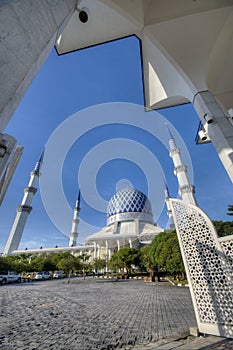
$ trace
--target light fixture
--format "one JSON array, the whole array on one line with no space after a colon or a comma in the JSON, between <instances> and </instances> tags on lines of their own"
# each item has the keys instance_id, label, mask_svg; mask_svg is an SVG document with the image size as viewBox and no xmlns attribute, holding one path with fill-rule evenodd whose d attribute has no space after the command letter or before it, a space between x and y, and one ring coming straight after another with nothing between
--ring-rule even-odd
<instances>
[{"instance_id":1,"label":"light fixture","mask_svg":"<svg viewBox=\"0 0 233 350\"><path fill-rule=\"evenodd\" d=\"M86 23L87 22L89 18L88 16L89 12L88 8L84 7L80 9L81 8L76 7L76 9L79 13L79 19L82 23Z\"/></svg>"},{"instance_id":2,"label":"light fixture","mask_svg":"<svg viewBox=\"0 0 233 350\"><path fill-rule=\"evenodd\" d=\"M82 11L79 12L79 18L82 23L86 23L88 20L88 16L87 12L86 12L82 10Z\"/></svg>"},{"instance_id":3,"label":"light fixture","mask_svg":"<svg viewBox=\"0 0 233 350\"><path fill-rule=\"evenodd\" d=\"M229 117L229 118L233 119L233 108L229 108L231 109L228 109L227 113Z\"/></svg>"},{"instance_id":4,"label":"light fixture","mask_svg":"<svg viewBox=\"0 0 233 350\"><path fill-rule=\"evenodd\" d=\"M207 124L209 124L209 125L213 123L214 120L212 116L210 116L207 112L204 116L205 121L206 119Z\"/></svg>"},{"instance_id":5,"label":"light fixture","mask_svg":"<svg viewBox=\"0 0 233 350\"><path fill-rule=\"evenodd\" d=\"M202 141L208 140L207 139L207 133L205 131L201 130L198 132L199 137L201 140Z\"/></svg>"},{"instance_id":6,"label":"light fixture","mask_svg":"<svg viewBox=\"0 0 233 350\"><path fill-rule=\"evenodd\" d=\"M6 145L0 142L0 157L4 158L3 157L5 156L7 148L6 149Z\"/></svg>"}]
</instances>

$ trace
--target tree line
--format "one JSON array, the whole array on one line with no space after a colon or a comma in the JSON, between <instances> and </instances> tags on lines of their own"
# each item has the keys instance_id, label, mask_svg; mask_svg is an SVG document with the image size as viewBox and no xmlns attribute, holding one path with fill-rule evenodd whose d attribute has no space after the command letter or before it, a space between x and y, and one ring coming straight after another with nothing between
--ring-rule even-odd
<instances>
[{"instance_id":1,"label":"tree line","mask_svg":"<svg viewBox=\"0 0 233 350\"><path fill-rule=\"evenodd\" d=\"M142 271L145 270L149 273L152 278L154 275L158 275L160 271L168 272L174 276L179 278L185 274L184 266L180 250L177 236L175 231L164 231L157 235L153 240L151 245L142 247L140 249L128 248L121 248L118 252L114 253L109 262L108 267L113 271L126 271L126 274L130 274L132 272L132 268L136 266Z\"/></svg>"},{"instance_id":2,"label":"tree line","mask_svg":"<svg viewBox=\"0 0 233 350\"><path fill-rule=\"evenodd\" d=\"M105 270L117 273L125 273L128 275L134 271L147 271L152 277L160 271L167 271L175 277L179 279L181 276L185 276L185 271L177 236L175 229L174 231L164 231L157 235L149 246L145 246L138 249L125 247L114 253L108 261L105 259L99 259L91 260L87 253L80 256L74 256L69 252L47 253L41 253L36 255L28 254L23 254L5 257L0 257L0 271L14 270L19 273L28 272L64 270L68 276L73 271L82 274L94 272L104 272ZM233 234L233 222L213 221L219 237Z\"/></svg>"},{"instance_id":3,"label":"tree line","mask_svg":"<svg viewBox=\"0 0 233 350\"><path fill-rule=\"evenodd\" d=\"M109 261L105 259L96 259L91 261L89 256L85 254L79 256L75 256L68 252L48 253L42 253L34 255L30 254L23 254L5 257L0 257L0 271L13 270L19 273L28 272L64 270L68 276L71 270L80 273L103 272L107 269L108 271L129 274L133 272L131 270L148 271L152 276L157 269L169 270L173 274L177 274L178 275L184 273L184 269L180 252L176 233L174 232L163 232L156 236L151 245L142 247L139 249L125 247L114 253Z\"/></svg>"},{"instance_id":4,"label":"tree line","mask_svg":"<svg viewBox=\"0 0 233 350\"><path fill-rule=\"evenodd\" d=\"M0 257L0 271L14 270L18 273L30 272L43 271L52 271L61 270L65 271L68 276L71 271L81 271L86 270L87 266L87 256L85 255L77 257L68 252L59 252L57 253L45 253L33 255L34 254L23 254L12 256L4 257Z\"/></svg>"}]
</instances>

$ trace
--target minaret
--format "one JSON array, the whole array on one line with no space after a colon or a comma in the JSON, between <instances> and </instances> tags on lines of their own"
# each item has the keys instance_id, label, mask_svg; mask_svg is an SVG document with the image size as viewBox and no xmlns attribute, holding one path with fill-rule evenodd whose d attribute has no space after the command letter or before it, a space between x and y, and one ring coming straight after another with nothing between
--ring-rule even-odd
<instances>
[{"instance_id":1,"label":"minaret","mask_svg":"<svg viewBox=\"0 0 233 350\"><path fill-rule=\"evenodd\" d=\"M10 255L13 251L18 249L22 235L28 216L32 210L31 203L33 197L37 191L37 187L38 181L40 174L40 169L42 164L43 158L43 152L39 160L36 164L34 169L30 175L30 180L28 186L24 190L24 196L21 205L18 206L16 216L6 245L4 250L3 255L6 256Z\"/></svg>"},{"instance_id":2,"label":"minaret","mask_svg":"<svg viewBox=\"0 0 233 350\"><path fill-rule=\"evenodd\" d=\"M75 246L77 245L78 231L79 217L79 213L81 209L80 208L80 192L79 190L78 199L75 206L73 215L72 226L71 230L70 237L69 245L70 247Z\"/></svg>"},{"instance_id":3,"label":"minaret","mask_svg":"<svg viewBox=\"0 0 233 350\"><path fill-rule=\"evenodd\" d=\"M168 188L166 184L165 185L165 200L167 208L167 214L169 218L168 227L170 230L174 230L175 229L175 225L174 222L171 208L171 204L169 200L170 197Z\"/></svg>"},{"instance_id":4,"label":"minaret","mask_svg":"<svg viewBox=\"0 0 233 350\"><path fill-rule=\"evenodd\" d=\"M169 143L170 157L172 158L174 166L174 173L177 177L178 182L179 186L179 194L184 201L184 202L189 203L195 205L197 205L194 193L195 193L195 188L190 183L187 174L187 167L182 163L181 156L181 152L179 148L176 145L176 144L175 140L168 127L169 137Z\"/></svg>"}]
</instances>

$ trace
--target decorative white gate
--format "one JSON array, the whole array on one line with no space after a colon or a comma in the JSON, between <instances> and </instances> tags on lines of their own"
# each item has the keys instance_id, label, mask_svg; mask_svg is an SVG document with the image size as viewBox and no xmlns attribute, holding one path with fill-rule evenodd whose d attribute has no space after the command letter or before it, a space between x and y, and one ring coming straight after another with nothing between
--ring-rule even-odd
<instances>
[{"instance_id":1,"label":"decorative white gate","mask_svg":"<svg viewBox=\"0 0 233 350\"><path fill-rule=\"evenodd\" d=\"M205 213L199 208L195 206L176 199L169 199L173 215L178 237L182 255L184 262L193 302L198 325L199 331L203 333L228 337L233 338L233 287L232 282L233 268L232 264L233 235L224 240L218 238L214 225Z\"/></svg>"}]
</instances>

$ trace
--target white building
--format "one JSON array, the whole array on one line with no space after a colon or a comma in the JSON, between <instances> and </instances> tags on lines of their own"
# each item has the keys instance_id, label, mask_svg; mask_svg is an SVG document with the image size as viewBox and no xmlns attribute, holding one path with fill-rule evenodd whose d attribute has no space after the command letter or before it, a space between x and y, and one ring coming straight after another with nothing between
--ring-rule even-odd
<instances>
[{"instance_id":1,"label":"white building","mask_svg":"<svg viewBox=\"0 0 233 350\"><path fill-rule=\"evenodd\" d=\"M119 191L113 195L108 204L107 211L107 225L96 233L89 236L85 239L85 245L50 248L37 249L17 250L13 251L12 254L33 253L47 253L65 251L69 251L75 255L87 254L91 256L91 260L98 258L110 259L112 254L123 247L132 247L137 248L141 245L150 244L155 236L164 230L154 223L152 211L150 202L144 194L138 190L128 187Z\"/></svg>"},{"instance_id":2,"label":"white building","mask_svg":"<svg viewBox=\"0 0 233 350\"><path fill-rule=\"evenodd\" d=\"M133 188L127 187L113 195L108 204L107 211L107 225L95 234L93 234L85 239L86 245L90 244L94 246L94 258L106 257L106 259L110 259L112 254L123 247L132 247L137 248L143 244L150 244L154 237L159 233L164 231L163 229L154 223L150 201L142 192Z\"/></svg>"}]
</instances>

